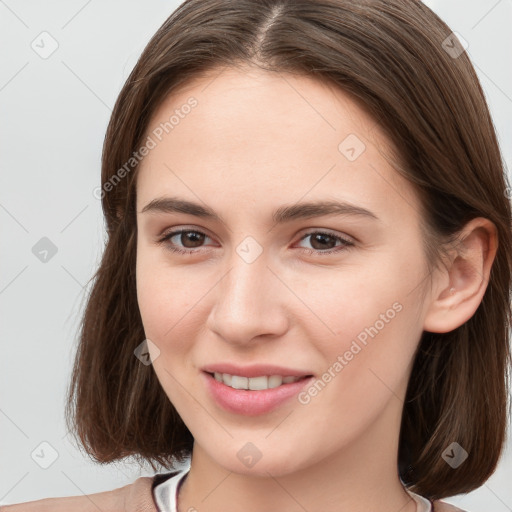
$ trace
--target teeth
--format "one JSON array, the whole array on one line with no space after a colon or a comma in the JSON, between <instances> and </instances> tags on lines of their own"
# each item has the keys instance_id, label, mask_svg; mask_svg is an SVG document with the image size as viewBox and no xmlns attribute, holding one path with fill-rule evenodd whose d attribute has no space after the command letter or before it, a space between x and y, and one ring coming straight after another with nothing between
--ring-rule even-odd
<instances>
[{"instance_id":1,"label":"teeth","mask_svg":"<svg viewBox=\"0 0 512 512\"><path fill-rule=\"evenodd\" d=\"M283 383L283 379L282 377L278 375L273 375L275 376L269 376L268 379L268 387L270 388L274 388L279 386Z\"/></svg>"},{"instance_id":2,"label":"teeth","mask_svg":"<svg viewBox=\"0 0 512 512\"><path fill-rule=\"evenodd\" d=\"M217 381L222 382L226 385L235 389L256 390L263 390L277 387L287 383L295 382L301 379L302 377L287 376L283 377L278 375L253 377L249 378L235 375L224 374L215 371L214 377Z\"/></svg>"},{"instance_id":3,"label":"teeth","mask_svg":"<svg viewBox=\"0 0 512 512\"><path fill-rule=\"evenodd\" d=\"M232 376L231 378L231 382L230 387L234 388L235 389L248 389L248 378L239 376Z\"/></svg>"}]
</instances>

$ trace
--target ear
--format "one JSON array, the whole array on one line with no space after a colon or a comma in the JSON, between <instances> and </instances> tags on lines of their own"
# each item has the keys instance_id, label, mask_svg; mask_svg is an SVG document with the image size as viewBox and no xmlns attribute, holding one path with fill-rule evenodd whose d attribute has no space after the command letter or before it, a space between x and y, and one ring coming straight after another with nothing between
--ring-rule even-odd
<instances>
[{"instance_id":1,"label":"ear","mask_svg":"<svg viewBox=\"0 0 512 512\"><path fill-rule=\"evenodd\" d=\"M439 333L450 332L464 323L473 316L481 302L488 284L491 268L496 254L498 243L496 226L488 219L480 217L470 220L460 233L460 246L445 269L436 276L434 290L424 321L423 329L428 332Z\"/></svg>"}]
</instances>

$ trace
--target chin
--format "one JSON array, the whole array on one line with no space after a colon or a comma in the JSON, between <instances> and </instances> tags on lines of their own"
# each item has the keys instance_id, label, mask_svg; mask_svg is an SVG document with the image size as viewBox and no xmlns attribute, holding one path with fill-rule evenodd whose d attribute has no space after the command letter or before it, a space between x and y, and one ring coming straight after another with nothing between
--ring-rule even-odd
<instances>
[{"instance_id":1,"label":"chin","mask_svg":"<svg viewBox=\"0 0 512 512\"><path fill-rule=\"evenodd\" d=\"M226 460L226 452L213 457L228 471L237 474L255 477L268 478L271 476L276 477L281 477L295 472L309 465L307 460L298 459L288 456L287 451L277 452L272 449L270 454L266 456L265 452L269 448L262 450L261 457L255 463L246 465L240 459L238 455L239 450L236 451ZM301 450L294 449L295 455Z\"/></svg>"}]
</instances>

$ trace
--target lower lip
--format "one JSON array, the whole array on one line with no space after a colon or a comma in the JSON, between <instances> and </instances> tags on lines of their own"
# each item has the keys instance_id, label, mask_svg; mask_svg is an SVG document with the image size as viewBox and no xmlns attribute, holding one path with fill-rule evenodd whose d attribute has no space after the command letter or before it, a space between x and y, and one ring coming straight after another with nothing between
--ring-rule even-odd
<instances>
[{"instance_id":1,"label":"lower lip","mask_svg":"<svg viewBox=\"0 0 512 512\"><path fill-rule=\"evenodd\" d=\"M227 411L248 416L253 416L270 412L297 394L307 385L313 380L313 377L308 377L295 382L283 384L277 387L264 390L241 390L232 388L217 380L211 375L205 372L201 372L207 388L217 403Z\"/></svg>"}]
</instances>

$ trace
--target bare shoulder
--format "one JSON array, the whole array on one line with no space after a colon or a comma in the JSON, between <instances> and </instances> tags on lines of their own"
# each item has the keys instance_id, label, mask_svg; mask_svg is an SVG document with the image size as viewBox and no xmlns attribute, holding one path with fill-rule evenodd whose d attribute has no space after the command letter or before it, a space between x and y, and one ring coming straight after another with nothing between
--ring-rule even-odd
<instances>
[{"instance_id":1,"label":"bare shoulder","mask_svg":"<svg viewBox=\"0 0 512 512\"><path fill-rule=\"evenodd\" d=\"M0 506L0 512L98 512L98 510L105 512L157 512L152 496L153 477L140 477L134 482L122 487L109 491L86 495L65 497L50 498L10 505Z\"/></svg>"}]
</instances>

